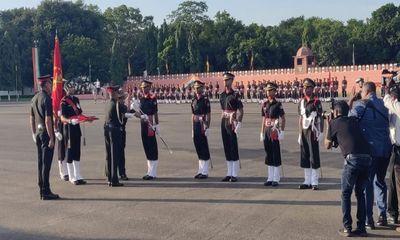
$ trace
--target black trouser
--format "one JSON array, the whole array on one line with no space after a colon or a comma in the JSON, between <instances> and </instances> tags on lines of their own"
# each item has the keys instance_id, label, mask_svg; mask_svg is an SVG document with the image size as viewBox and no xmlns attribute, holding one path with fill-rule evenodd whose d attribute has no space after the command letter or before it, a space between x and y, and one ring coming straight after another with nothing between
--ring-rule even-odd
<instances>
[{"instance_id":1,"label":"black trouser","mask_svg":"<svg viewBox=\"0 0 400 240\"><path fill-rule=\"evenodd\" d=\"M278 136L274 136L274 138L274 140L272 136L273 132L271 127L265 127L264 134L264 149L266 153L265 160L265 164L269 166L272 166L277 167L281 166L281 158L280 143L278 139L275 139ZM277 135L276 131L274 134L276 133Z\"/></svg>"},{"instance_id":2,"label":"black trouser","mask_svg":"<svg viewBox=\"0 0 400 240\"><path fill-rule=\"evenodd\" d=\"M221 121L221 130L224 149L225 156L227 161L235 161L239 160L238 144L237 140L237 136L235 132L234 131L234 124L229 123L229 118L222 118Z\"/></svg>"},{"instance_id":3,"label":"black trouser","mask_svg":"<svg viewBox=\"0 0 400 240\"><path fill-rule=\"evenodd\" d=\"M207 137L205 135L201 121L196 121L198 122L193 122L193 139L197 155L199 160L204 160L206 161L210 159L210 155Z\"/></svg>"},{"instance_id":4,"label":"black trouser","mask_svg":"<svg viewBox=\"0 0 400 240\"><path fill-rule=\"evenodd\" d=\"M316 169L320 168L320 158L319 147L319 143L314 133L311 129L303 129L301 135L301 147L300 145L301 151L301 168L310 168Z\"/></svg>"},{"instance_id":5,"label":"black trouser","mask_svg":"<svg viewBox=\"0 0 400 240\"><path fill-rule=\"evenodd\" d=\"M113 183L118 183L118 177L117 172L118 164L121 158L122 148L122 128L120 127L113 127L105 126L104 129L105 142L106 150L106 175L108 179L108 182Z\"/></svg>"},{"instance_id":6,"label":"black trouser","mask_svg":"<svg viewBox=\"0 0 400 240\"><path fill-rule=\"evenodd\" d=\"M119 175L119 176L123 176L126 175L125 162L125 156L126 138L126 133L125 128L123 128L122 135L122 147L121 158L118 165Z\"/></svg>"},{"instance_id":7,"label":"black trouser","mask_svg":"<svg viewBox=\"0 0 400 240\"><path fill-rule=\"evenodd\" d=\"M151 130L148 123L142 121L141 124L141 136L144 149L147 160L153 161L154 160L158 160L158 148L155 133L153 130ZM153 131L153 133L150 132Z\"/></svg>"},{"instance_id":8,"label":"black trouser","mask_svg":"<svg viewBox=\"0 0 400 240\"><path fill-rule=\"evenodd\" d=\"M71 163L74 161L80 161L81 151L81 135L80 126L78 125L73 126L70 124L66 124L64 130L64 143L66 147L66 155L67 163Z\"/></svg>"},{"instance_id":9,"label":"black trouser","mask_svg":"<svg viewBox=\"0 0 400 240\"><path fill-rule=\"evenodd\" d=\"M399 187L400 189L400 186L396 185L397 180L396 177L395 164L396 166L400 165L400 150L397 146L393 146L390 160L388 168L389 173L388 198L388 209L387 211L389 215L396 219L397 219L399 214L397 188Z\"/></svg>"},{"instance_id":10,"label":"black trouser","mask_svg":"<svg viewBox=\"0 0 400 240\"><path fill-rule=\"evenodd\" d=\"M50 140L48 135L47 132L39 132L36 136L36 143L38 154L38 183L40 191L41 194L45 195L51 193L49 180L49 176L51 168L52 160L53 158L54 148L50 148L48 145Z\"/></svg>"}]
</instances>

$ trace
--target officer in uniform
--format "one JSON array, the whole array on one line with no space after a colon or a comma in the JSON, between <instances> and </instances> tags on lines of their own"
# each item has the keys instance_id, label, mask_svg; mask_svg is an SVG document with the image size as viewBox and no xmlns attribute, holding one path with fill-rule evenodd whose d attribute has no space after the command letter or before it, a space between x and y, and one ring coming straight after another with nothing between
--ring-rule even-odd
<instances>
[{"instance_id":1,"label":"officer in uniform","mask_svg":"<svg viewBox=\"0 0 400 240\"><path fill-rule=\"evenodd\" d=\"M112 187L116 187L123 186L123 184L119 182L117 171L119 163L122 157L123 147L122 143L123 141L122 137L123 127L123 118L125 115L125 109L118 101L119 96L118 92L119 86L111 86L107 88L111 98L106 105L105 120L104 131L106 150L106 175L108 179L108 185Z\"/></svg>"},{"instance_id":2,"label":"officer in uniform","mask_svg":"<svg viewBox=\"0 0 400 240\"><path fill-rule=\"evenodd\" d=\"M139 106L140 110L135 112L135 116L141 119L141 136L144 149L147 160L148 169L147 174L143 176L143 180L152 180L156 179L157 175L158 155L158 149L156 137L160 130L159 125L158 110L157 99L155 95L150 92L152 82L145 80L143 80L141 84L142 95Z\"/></svg>"},{"instance_id":3,"label":"officer in uniform","mask_svg":"<svg viewBox=\"0 0 400 240\"><path fill-rule=\"evenodd\" d=\"M266 91L267 99L265 99L261 110L262 120L260 136L260 141L264 142L264 147L266 154L265 163L268 167L268 176L267 181L263 184L266 186L278 186L280 179L281 154L280 147L280 140L283 140L284 136L285 122L285 113L281 102L278 102L275 97L276 93L277 85L273 83L268 83L266 87ZM280 118L281 122L278 122Z\"/></svg>"},{"instance_id":4,"label":"officer in uniform","mask_svg":"<svg viewBox=\"0 0 400 240\"><path fill-rule=\"evenodd\" d=\"M30 122L33 140L36 144L38 155L38 182L41 200L51 200L58 199L60 195L53 194L50 188L49 177L53 156L55 139L53 127L53 115L51 95L52 88L50 75L46 75L38 78L41 89L38 93L36 93L32 100L31 107Z\"/></svg>"},{"instance_id":5,"label":"officer in uniform","mask_svg":"<svg viewBox=\"0 0 400 240\"><path fill-rule=\"evenodd\" d=\"M227 71L223 76L225 87L224 91L220 95L220 103L222 111L221 128L222 137L227 165L227 172L226 177L223 178L222 181L227 181L236 182L237 180L240 165L239 160L239 156L237 136L241 127L241 124L244 112L243 111L243 105L240 99L240 94L232 89L232 84L235 76Z\"/></svg>"},{"instance_id":6,"label":"officer in uniform","mask_svg":"<svg viewBox=\"0 0 400 240\"><path fill-rule=\"evenodd\" d=\"M299 186L300 189L309 189L318 190L318 184L320 172L320 160L319 143L323 138L322 105L318 98L313 95L313 91L315 84L313 80L306 78L303 83L304 89L304 98L299 103L298 112L299 110L299 134L298 143L300 144L301 152L301 167L304 169L305 179L304 183Z\"/></svg>"},{"instance_id":7,"label":"officer in uniform","mask_svg":"<svg viewBox=\"0 0 400 240\"><path fill-rule=\"evenodd\" d=\"M210 155L207 137L208 137L211 117L211 113L210 102L207 96L203 92L204 87L204 83L196 79L193 86L195 94L194 99L193 97L191 106L192 114L192 135L196 151L198 156L199 162L199 166L197 175L195 175L195 179L204 179L208 177L208 170Z\"/></svg>"},{"instance_id":8,"label":"officer in uniform","mask_svg":"<svg viewBox=\"0 0 400 240\"><path fill-rule=\"evenodd\" d=\"M123 152L122 150L121 158L118 165L118 169L119 175L121 180L129 180L129 179L126 174L125 161L125 157L126 137L126 126L128 118L128 116L132 116L133 115L126 113L128 114L125 114L122 121L123 121L122 126L122 146ZM129 106L129 101L132 97L132 93L128 91L128 97L120 88L119 93L119 103L122 109L124 110L121 112L128 112L127 105L125 105L126 96L128 100L128 104ZM133 113L130 110L129 113Z\"/></svg>"},{"instance_id":9,"label":"officer in uniform","mask_svg":"<svg viewBox=\"0 0 400 240\"><path fill-rule=\"evenodd\" d=\"M64 125L64 142L66 149L66 156L69 181L75 185L79 185L86 184L86 181L81 177L80 172L81 141L81 135L82 137L79 121L77 117L82 114L82 111L79 100L76 96L72 95L75 93L75 88L71 82L66 82L64 87L67 94L61 101L61 120Z\"/></svg>"}]
</instances>

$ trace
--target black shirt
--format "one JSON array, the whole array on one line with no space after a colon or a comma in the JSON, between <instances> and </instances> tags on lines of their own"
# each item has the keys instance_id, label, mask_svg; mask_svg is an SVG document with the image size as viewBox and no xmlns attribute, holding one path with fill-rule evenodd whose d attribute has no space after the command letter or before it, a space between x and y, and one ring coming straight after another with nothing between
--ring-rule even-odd
<instances>
[{"instance_id":1,"label":"black shirt","mask_svg":"<svg viewBox=\"0 0 400 240\"><path fill-rule=\"evenodd\" d=\"M339 144L342 154L345 156L349 154L371 154L368 147L369 145L362 133L358 120L354 117L341 116L335 119L330 122L327 135L327 139L335 143Z\"/></svg>"},{"instance_id":2,"label":"black shirt","mask_svg":"<svg viewBox=\"0 0 400 240\"><path fill-rule=\"evenodd\" d=\"M318 112L317 113L317 116L321 116L323 111L321 102L316 98L315 97L311 97L308 102L304 97L301 102L300 100L298 107L298 112L300 116L301 114L301 107L303 103L303 105L305 109L306 117L309 117L310 113L314 111Z\"/></svg>"},{"instance_id":3,"label":"black shirt","mask_svg":"<svg viewBox=\"0 0 400 240\"><path fill-rule=\"evenodd\" d=\"M208 98L202 95L201 94L200 98L194 97L196 98L193 98L191 106L192 112L195 115L203 115L207 114L211 112L210 106L210 102Z\"/></svg>"},{"instance_id":4,"label":"black shirt","mask_svg":"<svg viewBox=\"0 0 400 240\"><path fill-rule=\"evenodd\" d=\"M52 101L50 97L46 92L42 90L42 91L38 92L32 99L31 108L31 114L35 119L36 124L45 124L45 117L50 117L53 115L52 110Z\"/></svg>"},{"instance_id":5,"label":"black shirt","mask_svg":"<svg viewBox=\"0 0 400 240\"><path fill-rule=\"evenodd\" d=\"M237 110L243 108L243 105L240 99L240 94L237 92L232 90L228 93L225 91L220 94L220 101L221 109L224 110L236 111Z\"/></svg>"},{"instance_id":6,"label":"black shirt","mask_svg":"<svg viewBox=\"0 0 400 240\"><path fill-rule=\"evenodd\" d=\"M125 112L126 114L126 109L123 104L117 104L117 101L113 99L106 104L105 120L105 124L110 124L116 127L122 127L123 123L123 119ZM118 114L117 111L117 105L118 107ZM119 117L118 115L119 112Z\"/></svg>"},{"instance_id":7,"label":"black shirt","mask_svg":"<svg viewBox=\"0 0 400 240\"><path fill-rule=\"evenodd\" d=\"M265 101L262 106L261 113L262 116L268 118L276 119L283 116L285 114L282 104L275 99L274 98L272 102L268 101Z\"/></svg>"},{"instance_id":8,"label":"black shirt","mask_svg":"<svg viewBox=\"0 0 400 240\"><path fill-rule=\"evenodd\" d=\"M153 115L158 112L157 99L154 95L146 94L148 95L146 95L140 99L140 107L144 114L149 115Z\"/></svg>"},{"instance_id":9,"label":"black shirt","mask_svg":"<svg viewBox=\"0 0 400 240\"><path fill-rule=\"evenodd\" d=\"M73 96L66 96L62 99L61 104L61 115L65 117L65 118L69 118L74 116L79 115L82 113L82 109L81 109L79 100L77 97ZM67 99L69 99L75 104L77 112L74 110L73 106L69 104Z\"/></svg>"}]
</instances>

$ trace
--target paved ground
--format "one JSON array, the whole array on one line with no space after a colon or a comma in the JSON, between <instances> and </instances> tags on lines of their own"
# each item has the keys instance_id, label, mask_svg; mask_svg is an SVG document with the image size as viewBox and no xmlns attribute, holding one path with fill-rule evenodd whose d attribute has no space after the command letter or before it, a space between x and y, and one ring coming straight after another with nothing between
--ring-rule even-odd
<instances>
[{"instance_id":1,"label":"paved ground","mask_svg":"<svg viewBox=\"0 0 400 240\"><path fill-rule=\"evenodd\" d=\"M109 188L104 177L104 143L102 130L104 105L83 100L82 104L86 114L99 116L100 120L85 126L87 147L83 147L81 168L84 177L89 181L85 186L74 186L59 179L57 163L54 159L51 175L52 190L63 198L58 201L39 201L36 180L36 154L30 133L28 119L29 103L0 103L0 177L0 239L169 239L341 239L337 232L341 226L340 181L342 162L339 152L322 150L322 165L323 177L320 191L302 190L296 189L302 181L303 172L299 167L299 147L297 143L297 127L296 104L285 104L288 126L282 148L284 177L279 188L267 188L262 185L266 172L262 145L259 141L260 112L258 104L246 104L243 125L239 140L241 160L240 182L234 183L223 183L219 181L225 175L226 170L219 127L219 109L217 104L212 104L212 131L209 139L213 164L209 179L203 181L192 179L197 169L197 162L191 137L189 105L160 105L161 133L174 151L170 156L159 141L160 152L159 177L158 181L148 182L140 180L146 171L146 164L139 133L139 122L135 120L128 122L127 153L127 173L131 180L125 182L125 188ZM369 238L399 238L400 234L396 233L394 227L372 231Z\"/></svg>"}]
</instances>

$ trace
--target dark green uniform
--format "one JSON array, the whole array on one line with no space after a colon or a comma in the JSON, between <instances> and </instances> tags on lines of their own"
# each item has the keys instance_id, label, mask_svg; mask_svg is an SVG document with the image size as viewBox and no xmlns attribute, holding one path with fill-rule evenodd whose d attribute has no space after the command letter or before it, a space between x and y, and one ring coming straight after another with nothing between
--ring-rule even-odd
<instances>
[{"instance_id":1,"label":"dark green uniform","mask_svg":"<svg viewBox=\"0 0 400 240\"><path fill-rule=\"evenodd\" d=\"M41 197L45 195L51 194L49 179L49 177L53 156L54 152L54 148L50 148L49 145L50 138L46 128L45 121L45 117L51 117L51 120L53 115L52 108L52 101L50 96L44 91L40 91L33 97L31 105L31 115L35 120L36 127L37 129L35 138L36 140L36 145L38 153L38 183L40 191Z\"/></svg>"},{"instance_id":2,"label":"dark green uniform","mask_svg":"<svg viewBox=\"0 0 400 240\"><path fill-rule=\"evenodd\" d=\"M123 146L122 144L123 142L122 134L123 130L123 122L122 117L126 112L126 108L123 107L123 105L119 104L117 100L111 99L106 105L105 120L104 131L106 151L106 174L109 183L114 184L118 184L119 182L117 172L118 165L122 158Z\"/></svg>"}]
</instances>

